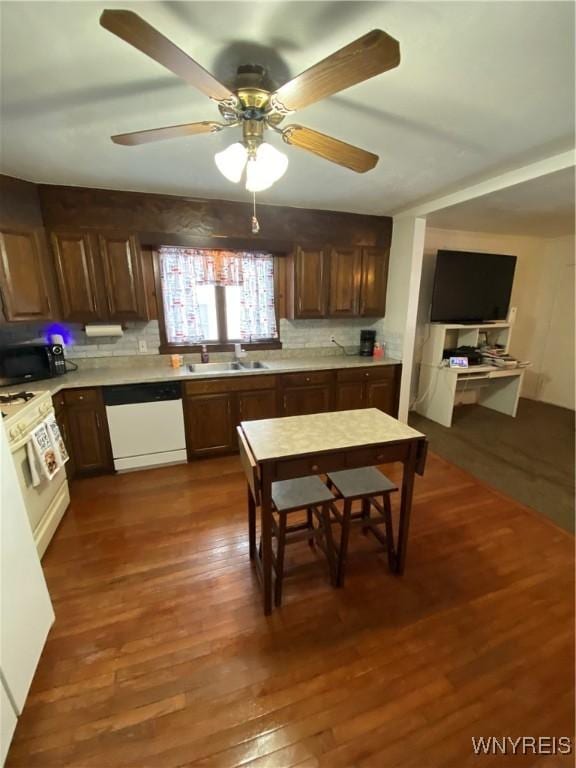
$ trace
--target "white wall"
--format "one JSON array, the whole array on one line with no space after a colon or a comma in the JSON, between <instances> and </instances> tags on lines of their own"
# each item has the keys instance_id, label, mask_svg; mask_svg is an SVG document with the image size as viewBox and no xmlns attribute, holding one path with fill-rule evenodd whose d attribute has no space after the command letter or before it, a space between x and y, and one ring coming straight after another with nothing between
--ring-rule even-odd
<instances>
[{"instance_id":1,"label":"white wall","mask_svg":"<svg viewBox=\"0 0 576 768\"><path fill-rule=\"evenodd\" d=\"M384 320L384 335L398 340L402 350L401 358L403 363L398 418L403 421L407 421L411 394L419 292L426 225L425 219L411 216L394 218L389 267L386 304L386 316Z\"/></svg>"},{"instance_id":2,"label":"white wall","mask_svg":"<svg viewBox=\"0 0 576 768\"><path fill-rule=\"evenodd\" d=\"M510 306L517 306L517 319L512 334L511 353L520 359L532 361L533 366L526 371L522 395L574 409L574 236L552 239L436 229L428 227L426 231L421 286L418 307L415 360L419 362L423 343L426 337L437 249L451 249L510 254L518 257Z\"/></svg>"}]
</instances>

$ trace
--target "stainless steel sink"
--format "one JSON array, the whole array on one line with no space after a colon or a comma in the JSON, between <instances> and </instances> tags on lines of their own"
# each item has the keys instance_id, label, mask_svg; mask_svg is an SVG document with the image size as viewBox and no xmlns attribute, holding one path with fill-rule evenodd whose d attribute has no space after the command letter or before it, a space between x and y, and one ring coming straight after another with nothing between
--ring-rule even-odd
<instances>
[{"instance_id":1,"label":"stainless steel sink","mask_svg":"<svg viewBox=\"0 0 576 768\"><path fill-rule=\"evenodd\" d=\"M239 364L241 368L252 370L253 369L266 369L268 366L259 361L240 361Z\"/></svg>"},{"instance_id":2,"label":"stainless steel sink","mask_svg":"<svg viewBox=\"0 0 576 768\"><path fill-rule=\"evenodd\" d=\"M188 367L191 372L196 373L210 373L231 372L241 370L240 363L233 361L235 362L222 362L206 363L190 364Z\"/></svg>"},{"instance_id":3,"label":"stainless steel sink","mask_svg":"<svg viewBox=\"0 0 576 768\"><path fill-rule=\"evenodd\" d=\"M269 367L259 361L232 361L230 362L224 362L204 363L190 364L188 367L191 373L215 373L230 372L246 370L264 369Z\"/></svg>"}]
</instances>

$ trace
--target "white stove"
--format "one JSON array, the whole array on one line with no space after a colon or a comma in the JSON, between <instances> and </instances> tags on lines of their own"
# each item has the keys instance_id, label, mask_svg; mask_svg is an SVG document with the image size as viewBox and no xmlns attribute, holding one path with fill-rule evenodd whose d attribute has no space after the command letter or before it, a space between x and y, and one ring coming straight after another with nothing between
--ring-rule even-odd
<instances>
[{"instance_id":1,"label":"white stove","mask_svg":"<svg viewBox=\"0 0 576 768\"><path fill-rule=\"evenodd\" d=\"M9 392L0 392L0 408L9 446L15 465L34 539L39 555L43 555L70 502L68 485L65 468L61 468L51 481L43 477L38 485L33 485L27 453L27 445L31 431L53 412L52 396L49 391L29 392L15 388Z\"/></svg>"},{"instance_id":2,"label":"white stove","mask_svg":"<svg viewBox=\"0 0 576 768\"><path fill-rule=\"evenodd\" d=\"M21 390L14 390L13 392L0 394L0 408L8 438L10 448L13 452L23 443L27 442L30 431L46 417L53 409L52 401L50 393L46 391L38 392L33 392Z\"/></svg>"}]
</instances>

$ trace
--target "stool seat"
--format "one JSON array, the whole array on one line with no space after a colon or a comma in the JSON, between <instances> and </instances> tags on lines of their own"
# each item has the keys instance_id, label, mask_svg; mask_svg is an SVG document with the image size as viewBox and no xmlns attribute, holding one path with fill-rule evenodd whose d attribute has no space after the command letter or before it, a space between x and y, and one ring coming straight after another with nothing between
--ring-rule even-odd
<instances>
[{"instance_id":1,"label":"stool seat","mask_svg":"<svg viewBox=\"0 0 576 768\"><path fill-rule=\"evenodd\" d=\"M327 475L329 482L333 485L343 498L352 499L350 500L393 492L398 490L397 486L379 470L375 467L369 466L355 469L345 470L330 473Z\"/></svg>"},{"instance_id":2,"label":"stool seat","mask_svg":"<svg viewBox=\"0 0 576 768\"><path fill-rule=\"evenodd\" d=\"M294 479L279 481L272 483L272 500L275 507L279 512L287 512L306 508L335 500L334 496L318 476L306 476Z\"/></svg>"}]
</instances>

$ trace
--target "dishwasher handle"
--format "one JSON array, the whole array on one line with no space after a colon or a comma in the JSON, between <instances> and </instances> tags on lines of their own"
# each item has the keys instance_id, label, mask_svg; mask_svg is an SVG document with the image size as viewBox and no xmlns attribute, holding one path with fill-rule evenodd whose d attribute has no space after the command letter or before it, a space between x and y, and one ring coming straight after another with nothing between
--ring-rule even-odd
<instances>
[{"instance_id":1,"label":"dishwasher handle","mask_svg":"<svg viewBox=\"0 0 576 768\"><path fill-rule=\"evenodd\" d=\"M174 400L182 399L180 382L159 382L157 383L149 383L109 386L103 387L104 402L106 406L116 406L121 405Z\"/></svg>"}]
</instances>

